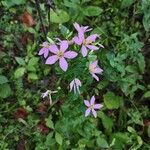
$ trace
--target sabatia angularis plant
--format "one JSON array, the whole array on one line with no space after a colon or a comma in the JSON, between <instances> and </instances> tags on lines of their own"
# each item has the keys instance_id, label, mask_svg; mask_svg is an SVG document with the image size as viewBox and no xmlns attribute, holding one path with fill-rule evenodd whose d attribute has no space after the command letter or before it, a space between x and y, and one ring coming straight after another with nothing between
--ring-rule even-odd
<instances>
[{"instance_id":1,"label":"sabatia angularis plant","mask_svg":"<svg viewBox=\"0 0 150 150\"><path fill-rule=\"evenodd\" d=\"M77 23L74 23L74 26L77 31L77 35L74 36L70 41L65 39L66 40L60 40L59 38L59 43L54 42L56 43L51 44L46 41L43 43L38 55L43 55L45 59L46 59L45 64L50 65L54 65L58 60L60 68L64 71L63 76L65 73L65 77L66 77L72 80L68 81L70 82L70 93L73 89L75 95L76 93L81 94L80 87L82 90L82 86L84 82L82 78L92 78L92 77L98 81L99 81L99 77L95 74L100 74L104 71L98 66L98 60L90 60L89 55L94 53L104 47L100 43L96 43L96 40L101 37L97 34L92 34L88 36L86 36L87 32L91 31L88 26L81 26ZM97 117L95 109L99 109L103 106L100 104L95 104L95 99L94 95L89 103L87 100L84 100L85 105L88 107L85 113L85 116L89 116L90 112L95 116L93 117ZM48 95L48 93L44 93L43 98ZM71 59L73 60L68 60Z\"/></svg>"}]
</instances>

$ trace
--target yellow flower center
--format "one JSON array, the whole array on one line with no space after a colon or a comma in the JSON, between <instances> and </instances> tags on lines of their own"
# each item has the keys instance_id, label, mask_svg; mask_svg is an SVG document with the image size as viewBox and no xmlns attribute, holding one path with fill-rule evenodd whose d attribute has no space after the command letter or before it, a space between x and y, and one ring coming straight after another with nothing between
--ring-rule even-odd
<instances>
[{"instance_id":1,"label":"yellow flower center","mask_svg":"<svg viewBox=\"0 0 150 150\"><path fill-rule=\"evenodd\" d=\"M89 71L92 72L94 72L95 69L96 68L92 66L94 65L90 65L89 67Z\"/></svg>"},{"instance_id":2,"label":"yellow flower center","mask_svg":"<svg viewBox=\"0 0 150 150\"><path fill-rule=\"evenodd\" d=\"M90 109L94 109L94 105L92 105L91 104Z\"/></svg>"},{"instance_id":3,"label":"yellow flower center","mask_svg":"<svg viewBox=\"0 0 150 150\"><path fill-rule=\"evenodd\" d=\"M63 55L63 52L60 50L58 50L57 55L60 59Z\"/></svg>"},{"instance_id":4,"label":"yellow flower center","mask_svg":"<svg viewBox=\"0 0 150 150\"><path fill-rule=\"evenodd\" d=\"M91 44L93 42L86 40L84 40L83 43L83 45Z\"/></svg>"}]
</instances>

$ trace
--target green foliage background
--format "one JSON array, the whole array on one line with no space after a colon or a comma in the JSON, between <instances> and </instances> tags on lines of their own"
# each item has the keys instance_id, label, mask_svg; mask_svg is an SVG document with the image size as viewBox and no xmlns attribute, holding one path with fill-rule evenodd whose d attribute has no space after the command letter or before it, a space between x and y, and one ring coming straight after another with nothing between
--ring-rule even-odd
<instances>
[{"instance_id":1,"label":"green foliage background","mask_svg":"<svg viewBox=\"0 0 150 150\"><path fill-rule=\"evenodd\" d=\"M71 81L72 71L65 75L56 65L57 74L53 74L53 67L44 65L44 61L37 55L40 48L40 44L46 40L43 33L36 6L34 0L2 0L0 3L1 8L0 17L0 149L3 150L20 148L29 150L33 149L40 150L97 150L101 149L118 150L146 150L150 149L150 113L149 109L150 93L150 47L150 0L120 0L116 1L110 0L54 0L55 5L54 10L50 10L44 1L40 1L40 7L43 20L47 33L48 41L57 37L68 39L69 41L74 31L73 26L74 21L84 25L88 25L93 28L93 32L101 35L100 43L104 45L104 49L96 53L101 66L105 72L98 83L93 81L81 72L82 66L74 71L87 81L82 89L82 97L69 92L68 84ZM92 95L97 95L98 102L103 103L104 107L102 111L98 111L98 116L96 119L91 117L84 118L85 108L83 102L83 98L88 98ZM43 112L39 111L39 106L43 105L44 101L41 97L41 93L47 89L58 90L58 94L53 95L54 106L46 106ZM19 17L24 11L28 11L36 21L36 25L32 27L27 27L22 24ZM20 107L25 109L29 115L25 118L15 119L14 114ZM40 121L45 123L44 127L49 131L45 134L40 131L38 125ZM24 45L21 41L25 35L30 38ZM83 58L82 64L86 63Z\"/></svg>"}]
</instances>

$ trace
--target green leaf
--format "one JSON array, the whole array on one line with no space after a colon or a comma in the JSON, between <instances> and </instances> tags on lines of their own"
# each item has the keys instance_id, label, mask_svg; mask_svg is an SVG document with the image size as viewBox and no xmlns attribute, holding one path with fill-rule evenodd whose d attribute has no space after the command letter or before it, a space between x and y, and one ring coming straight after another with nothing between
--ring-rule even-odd
<instances>
[{"instance_id":1,"label":"green leaf","mask_svg":"<svg viewBox=\"0 0 150 150\"><path fill-rule=\"evenodd\" d=\"M109 146L106 140L102 137L98 137L96 140L98 146L102 148L108 148Z\"/></svg>"},{"instance_id":2,"label":"green leaf","mask_svg":"<svg viewBox=\"0 0 150 150\"><path fill-rule=\"evenodd\" d=\"M26 0L4 0L6 1L2 1L2 4L7 7L11 7L17 5L25 4L26 2Z\"/></svg>"},{"instance_id":3,"label":"green leaf","mask_svg":"<svg viewBox=\"0 0 150 150\"><path fill-rule=\"evenodd\" d=\"M46 120L46 126L52 129L54 129L54 125L53 121L49 118L47 119Z\"/></svg>"},{"instance_id":4,"label":"green leaf","mask_svg":"<svg viewBox=\"0 0 150 150\"><path fill-rule=\"evenodd\" d=\"M56 142L61 145L62 145L63 138L62 138L61 134L60 134L57 132L56 131L55 136Z\"/></svg>"},{"instance_id":5,"label":"green leaf","mask_svg":"<svg viewBox=\"0 0 150 150\"><path fill-rule=\"evenodd\" d=\"M121 107L122 101L123 103L122 97L117 96L112 92L108 92L103 96L104 98L104 102L107 108L110 109L118 109L119 107L120 105Z\"/></svg>"},{"instance_id":6,"label":"green leaf","mask_svg":"<svg viewBox=\"0 0 150 150\"><path fill-rule=\"evenodd\" d=\"M0 84L3 84L8 82L8 80L5 76L1 75L0 76Z\"/></svg>"},{"instance_id":7,"label":"green leaf","mask_svg":"<svg viewBox=\"0 0 150 150\"><path fill-rule=\"evenodd\" d=\"M29 71L36 72L38 64L38 62L39 58L35 57L32 57L29 61L27 67L28 72Z\"/></svg>"},{"instance_id":8,"label":"green leaf","mask_svg":"<svg viewBox=\"0 0 150 150\"><path fill-rule=\"evenodd\" d=\"M55 12L52 10L51 9L50 16L51 22L56 23L63 23L68 22L70 18L68 13L63 10L56 10L56 12Z\"/></svg>"},{"instance_id":9,"label":"green leaf","mask_svg":"<svg viewBox=\"0 0 150 150\"><path fill-rule=\"evenodd\" d=\"M150 96L150 91L146 91L148 92L144 93L143 97L145 98L149 98Z\"/></svg>"},{"instance_id":10,"label":"green leaf","mask_svg":"<svg viewBox=\"0 0 150 150\"><path fill-rule=\"evenodd\" d=\"M15 57L16 60L18 64L24 66L25 64L25 60L23 58L19 57Z\"/></svg>"},{"instance_id":11,"label":"green leaf","mask_svg":"<svg viewBox=\"0 0 150 150\"><path fill-rule=\"evenodd\" d=\"M122 8L126 8L131 6L134 2L134 0L122 0L121 7Z\"/></svg>"},{"instance_id":12,"label":"green leaf","mask_svg":"<svg viewBox=\"0 0 150 150\"><path fill-rule=\"evenodd\" d=\"M83 14L86 16L96 16L100 15L103 11L104 10L96 6L89 6L83 9Z\"/></svg>"},{"instance_id":13,"label":"green leaf","mask_svg":"<svg viewBox=\"0 0 150 150\"><path fill-rule=\"evenodd\" d=\"M28 80L38 80L38 78L37 74L33 73L29 73L28 76Z\"/></svg>"},{"instance_id":14,"label":"green leaf","mask_svg":"<svg viewBox=\"0 0 150 150\"><path fill-rule=\"evenodd\" d=\"M0 96L1 98L5 98L9 97L12 93L12 91L9 84L5 83L5 84L0 85Z\"/></svg>"},{"instance_id":15,"label":"green leaf","mask_svg":"<svg viewBox=\"0 0 150 150\"><path fill-rule=\"evenodd\" d=\"M19 78L23 76L25 72L25 68L23 67L18 68L15 72L14 75L15 80L16 79Z\"/></svg>"},{"instance_id":16,"label":"green leaf","mask_svg":"<svg viewBox=\"0 0 150 150\"><path fill-rule=\"evenodd\" d=\"M98 117L101 118L102 122L103 125L107 132L110 132L108 133L112 132L113 122L111 118L107 116L102 112L99 111L98 113Z\"/></svg>"}]
</instances>

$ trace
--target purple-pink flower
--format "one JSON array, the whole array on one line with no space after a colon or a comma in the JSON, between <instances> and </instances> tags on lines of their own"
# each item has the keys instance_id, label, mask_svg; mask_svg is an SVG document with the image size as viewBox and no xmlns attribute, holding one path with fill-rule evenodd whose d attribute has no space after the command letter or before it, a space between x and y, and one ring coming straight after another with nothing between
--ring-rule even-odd
<instances>
[{"instance_id":1,"label":"purple-pink flower","mask_svg":"<svg viewBox=\"0 0 150 150\"><path fill-rule=\"evenodd\" d=\"M60 41L60 48L56 47L58 46L54 44L49 47L50 53L51 51L54 55L48 57L46 61L46 64L54 64L58 59L59 61L59 65L62 70L65 71L68 69L68 64L66 60L66 58L68 59L72 59L76 57L77 55L77 53L73 51L66 51L68 47L68 42L66 41Z\"/></svg>"},{"instance_id":2,"label":"purple-pink flower","mask_svg":"<svg viewBox=\"0 0 150 150\"><path fill-rule=\"evenodd\" d=\"M87 110L85 112L85 117L87 117L90 113L94 115L95 119L97 116L97 112L96 114L95 108L97 110L102 108L104 106L101 104L95 104L95 96L92 96L91 100L90 98L90 103L88 100L84 100L84 104L87 106Z\"/></svg>"},{"instance_id":3,"label":"purple-pink flower","mask_svg":"<svg viewBox=\"0 0 150 150\"><path fill-rule=\"evenodd\" d=\"M89 36L86 38L84 36L83 32L78 32L78 38L77 35L75 38L74 36L74 41L77 45L81 45L81 52L83 56L83 57L87 56L87 51L88 53L87 49L93 50L91 51L97 50L100 48L94 45L93 46L93 42L94 42L97 40L95 39L99 37L98 34L93 34Z\"/></svg>"},{"instance_id":4,"label":"purple-pink flower","mask_svg":"<svg viewBox=\"0 0 150 150\"><path fill-rule=\"evenodd\" d=\"M70 91L74 90L75 95L76 93L77 91L80 95L80 93L79 87L81 87L81 81L77 78L75 78L75 79L71 81L70 86Z\"/></svg>"},{"instance_id":5,"label":"purple-pink flower","mask_svg":"<svg viewBox=\"0 0 150 150\"><path fill-rule=\"evenodd\" d=\"M39 52L38 55L44 55L44 58L47 58L49 53L49 44L47 42L43 42L42 45L42 47Z\"/></svg>"},{"instance_id":6,"label":"purple-pink flower","mask_svg":"<svg viewBox=\"0 0 150 150\"><path fill-rule=\"evenodd\" d=\"M104 71L98 66L98 61L93 61L95 62L91 62L89 65L89 70L92 76L98 81L99 81L99 79L97 75L95 74L100 74Z\"/></svg>"}]
</instances>

